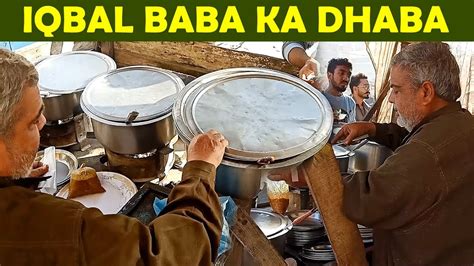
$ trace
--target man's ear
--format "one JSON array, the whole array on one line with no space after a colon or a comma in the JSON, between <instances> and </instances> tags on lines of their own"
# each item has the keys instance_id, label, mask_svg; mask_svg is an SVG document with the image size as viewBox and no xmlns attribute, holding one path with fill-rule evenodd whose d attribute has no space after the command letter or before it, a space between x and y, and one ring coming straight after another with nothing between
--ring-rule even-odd
<instances>
[{"instance_id":1,"label":"man's ear","mask_svg":"<svg viewBox=\"0 0 474 266\"><path fill-rule=\"evenodd\" d=\"M7 148L6 143L7 139L3 137L0 137L0 176L2 175L9 174L8 169L9 167L5 164L9 164L10 162L9 154Z\"/></svg>"},{"instance_id":2,"label":"man's ear","mask_svg":"<svg viewBox=\"0 0 474 266\"><path fill-rule=\"evenodd\" d=\"M329 72L327 72L327 78L330 79L333 77L333 73Z\"/></svg>"},{"instance_id":3,"label":"man's ear","mask_svg":"<svg viewBox=\"0 0 474 266\"><path fill-rule=\"evenodd\" d=\"M425 81L421 84L420 91L421 95L422 93L422 104L425 105L429 104L430 103L435 99L436 95L436 91L434 86L432 82L430 81Z\"/></svg>"}]
</instances>

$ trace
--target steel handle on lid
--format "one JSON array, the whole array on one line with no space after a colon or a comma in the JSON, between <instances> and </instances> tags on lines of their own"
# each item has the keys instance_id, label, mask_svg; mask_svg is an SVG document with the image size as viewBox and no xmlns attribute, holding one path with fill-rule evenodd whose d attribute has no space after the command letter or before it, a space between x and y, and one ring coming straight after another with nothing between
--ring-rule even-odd
<instances>
[{"instance_id":1,"label":"steel handle on lid","mask_svg":"<svg viewBox=\"0 0 474 266\"><path fill-rule=\"evenodd\" d=\"M292 221L293 225L297 225L301 223L317 211L317 208L314 208L310 210L297 217L297 218Z\"/></svg>"},{"instance_id":2,"label":"steel handle on lid","mask_svg":"<svg viewBox=\"0 0 474 266\"><path fill-rule=\"evenodd\" d=\"M130 124L138 117L139 113L140 112L134 111L133 111L129 113L126 120L126 124Z\"/></svg>"},{"instance_id":3,"label":"steel handle on lid","mask_svg":"<svg viewBox=\"0 0 474 266\"><path fill-rule=\"evenodd\" d=\"M275 157L271 156L267 156L269 157L264 157L260 159L257 160L257 164L262 165L267 165L273 163L275 161Z\"/></svg>"}]
</instances>

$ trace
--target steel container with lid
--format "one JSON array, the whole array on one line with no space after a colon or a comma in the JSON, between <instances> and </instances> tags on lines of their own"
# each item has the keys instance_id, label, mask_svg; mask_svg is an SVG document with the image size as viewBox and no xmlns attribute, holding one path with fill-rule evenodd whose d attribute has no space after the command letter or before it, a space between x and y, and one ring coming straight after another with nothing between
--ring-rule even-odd
<instances>
[{"instance_id":1,"label":"steel container with lid","mask_svg":"<svg viewBox=\"0 0 474 266\"><path fill-rule=\"evenodd\" d=\"M35 65L39 75L39 80L38 84L45 108L43 113L48 121L55 121L68 119L81 112L80 103L80 97L82 92L89 82L96 77L109 71L116 69L116 65L113 59L104 54L90 51L75 51L62 54L50 56Z\"/></svg>"},{"instance_id":2,"label":"steel container with lid","mask_svg":"<svg viewBox=\"0 0 474 266\"><path fill-rule=\"evenodd\" d=\"M187 85L179 94L173 109L173 115L179 136L187 143L196 135L214 129L222 133L229 141L222 164L217 168L216 190L222 194L240 198L254 198L258 192L261 177L273 171L285 170L298 165L319 151L327 141L330 135L332 126L332 113L330 105L322 94L304 81L291 75L273 70L258 68L236 68L213 72L200 77Z\"/></svg>"},{"instance_id":3,"label":"steel container with lid","mask_svg":"<svg viewBox=\"0 0 474 266\"><path fill-rule=\"evenodd\" d=\"M333 150L338 163L339 167L341 173L347 173L348 171L349 164L350 158L354 156L355 154L354 152L349 150L349 149L342 147L339 145L333 145Z\"/></svg>"},{"instance_id":4,"label":"steel container with lid","mask_svg":"<svg viewBox=\"0 0 474 266\"><path fill-rule=\"evenodd\" d=\"M172 108L178 92L184 87L183 81L177 76L169 71L153 67L143 66L132 66L118 69L107 73L96 78L88 84L81 97L81 105L85 113L91 118L96 138L107 149L119 154L141 154L165 147L176 134L171 114Z\"/></svg>"},{"instance_id":5,"label":"steel container with lid","mask_svg":"<svg viewBox=\"0 0 474 266\"><path fill-rule=\"evenodd\" d=\"M291 220L287 217L273 212L269 210L261 209L251 209L250 215L256 224L263 233L272 244L277 251L283 256L286 242L287 233L291 230L293 226ZM245 263L242 265L253 265L248 258L244 257L244 261L249 263Z\"/></svg>"}]
</instances>

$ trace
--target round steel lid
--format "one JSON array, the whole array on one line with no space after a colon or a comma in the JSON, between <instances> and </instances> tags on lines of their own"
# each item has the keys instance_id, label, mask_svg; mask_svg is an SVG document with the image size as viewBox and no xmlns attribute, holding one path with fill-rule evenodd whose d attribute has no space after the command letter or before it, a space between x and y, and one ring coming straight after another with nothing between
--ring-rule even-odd
<instances>
[{"instance_id":1,"label":"round steel lid","mask_svg":"<svg viewBox=\"0 0 474 266\"><path fill-rule=\"evenodd\" d=\"M250 215L254 221L260 229L265 235L265 236L270 237L280 232L288 227L288 221L282 216L273 212L259 209L252 209Z\"/></svg>"},{"instance_id":2,"label":"round steel lid","mask_svg":"<svg viewBox=\"0 0 474 266\"><path fill-rule=\"evenodd\" d=\"M39 74L39 86L42 91L54 94L67 94L83 90L92 79L109 71L116 69L116 65L113 59L104 54L90 51L76 51L72 52L51 56L43 60L36 65L36 68Z\"/></svg>"},{"instance_id":3,"label":"round steel lid","mask_svg":"<svg viewBox=\"0 0 474 266\"><path fill-rule=\"evenodd\" d=\"M121 122L138 122L149 121L170 113L178 92L184 87L183 81L176 75L168 71L158 68L143 66L133 66L118 69L98 77L89 83L82 95L81 100L81 105L86 113L94 117L98 117L108 121Z\"/></svg>"},{"instance_id":4,"label":"round steel lid","mask_svg":"<svg viewBox=\"0 0 474 266\"><path fill-rule=\"evenodd\" d=\"M232 158L245 161L256 161L260 159L270 157L276 160L284 159L296 156L317 146L323 146L329 138L332 126L332 113L330 105L321 93L302 80L288 74L272 70L255 68L241 68L218 71L202 76L187 85L185 89L178 98L174 115L177 121L178 132L192 132L185 135L186 139L194 135L213 129L220 131L229 141L229 145L226 151L226 156Z\"/></svg>"}]
</instances>

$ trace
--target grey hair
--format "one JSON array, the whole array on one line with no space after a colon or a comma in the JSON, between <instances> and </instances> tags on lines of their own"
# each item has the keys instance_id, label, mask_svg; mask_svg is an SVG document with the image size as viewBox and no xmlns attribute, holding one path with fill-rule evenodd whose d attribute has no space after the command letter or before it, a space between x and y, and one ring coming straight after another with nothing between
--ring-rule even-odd
<instances>
[{"instance_id":1,"label":"grey hair","mask_svg":"<svg viewBox=\"0 0 474 266\"><path fill-rule=\"evenodd\" d=\"M38 74L33 64L32 64L22 56L5 49L0 49L0 112L1 116L0 121L0 137L8 137L13 130L15 120L19 115L16 109L17 104L20 102L25 88L31 86L36 85L38 81Z\"/></svg>"},{"instance_id":2,"label":"grey hair","mask_svg":"<svg viewBox=\"0 0 474 266\"><path fill-rule=\"evenodd\" d=\"M454 102L461 96L460 75L460 70L455 58L451 52L448 44L440 42L422 42L409 45L393 57L391 64L392 67L396 66L408 71L411 79L412 85L418 89L424 81L430 81L434 86L437 96L449 102Z\"/></svg>"}]
</instances>

